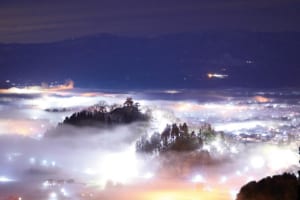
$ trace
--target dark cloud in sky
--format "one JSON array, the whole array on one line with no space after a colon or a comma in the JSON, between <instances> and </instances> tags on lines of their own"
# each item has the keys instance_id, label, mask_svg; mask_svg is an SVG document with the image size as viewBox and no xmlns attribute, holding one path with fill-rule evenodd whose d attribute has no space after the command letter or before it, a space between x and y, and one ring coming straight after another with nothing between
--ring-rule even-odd
<instances>
[{"instance_id":1,"label":"dark cloud in sky","mask_svg":"<svg viewBox=\"0 0 300 200\"><path fill-rule=\"evenodd\" d=\"M69 1L67 0L37 1L32 0L28 1L12 0L10 1L0 1L0 42L45 42L66 39L105 32L107 33L136 36L151 36L169 33L188 32L197 32L205 30L216 30L220 31L229 30L269 31L273 32L282 31L300 31L299 23L300 19L298 12L300 5L299 1L293 0L277 0L269 1L265 0L261 1L232 0L228 1L222 0L180 0L151 1L131 0L126 1L120 0L103 0L99 1L93 0L77 0Z\"/></svg>"}]
</instances>

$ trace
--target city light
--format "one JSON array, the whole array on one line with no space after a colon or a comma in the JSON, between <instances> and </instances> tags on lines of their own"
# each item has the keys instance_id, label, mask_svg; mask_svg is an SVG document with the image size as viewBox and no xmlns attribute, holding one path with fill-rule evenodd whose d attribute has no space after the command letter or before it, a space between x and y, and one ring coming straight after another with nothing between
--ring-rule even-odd
<instances>
[{"instance_id":1,"label":"city light","mask_svg":"<svg viewBox=\"0 0 300 200\"><path fill-rule=\"evenodd\" d=\"M216 78L223 79L228 77L228 75L224 74L210 73L209 74L208 72L207 77L211 79L212 78Z\"/></svg>"},{"instance_id":2,"label":"city light","mask_svg":"<svg viewBox=\"0 0 300 200\"><path fill-rule=\"evenodd\" d=\"M172 100L155 100L141 99L141 110L145 111L151 107L151 120L147 125L136 124L126 125L107 130L87 127L74 127L66 128L61 135L49 136L44 132L60 123L67 116L86 107L93 105L101 100L110 100L114 97L96 92L92 95L84 95L87 91L73 93L68 96L57 96L50 94L38 96L27 99L16 99L12 105L3 105L1 109L17 105L18 109L12 113L3 112L0 121L0 136L4 141L9 140L11 145L1 144L4 150L2 165L4 170L14 177L0 176L0 182L4 184L18 184L27 186L28 181L44 199L55 200L66 198L75 199L82 195L86 198L95 198L107 195L113 199L125 199L124 191L132 199L148 200L153 199L189 199L193 200L198 196L204 199L232 199L240 187L249 181L258 180L263 177L294 170L298 164L297 143L300 139L299 133L300 123L300 106L295 104L288 104L272 98L264 99L255 94L241 98L229 97L223 97L218 93L218 101ZM152 155L137 153L135 147L137 139L144 135L149 139L155 131L161 133L167 126L174 123L181 124L185 122L189 125L189 132L199 133L202 125L208 122L220 135L208 142L204 142L199 150L192 152L168 152L160 154L156 152ZM61 112L51 112L44 110L49 107L58 108L69 108L72 110ZM16 191L24 200L29 195L22 191ZM171 91L172 95L184 94L184 90L179 93ZM119 192L115 194L108 193L113 189ZM161 94L170 95L164 89ZM39 174L34 177L30 174Z\"/></svg>"},{"instance_id":3,"label":"city light","mask_svg":"<svg viewBox=\"0 0 300 200\"><path fill-rule=\"evenodd\" d=\"M12 182L16 180L9 178L5 176L0 176L0 182L5 183Z\"/></svg>"}]
</instances>

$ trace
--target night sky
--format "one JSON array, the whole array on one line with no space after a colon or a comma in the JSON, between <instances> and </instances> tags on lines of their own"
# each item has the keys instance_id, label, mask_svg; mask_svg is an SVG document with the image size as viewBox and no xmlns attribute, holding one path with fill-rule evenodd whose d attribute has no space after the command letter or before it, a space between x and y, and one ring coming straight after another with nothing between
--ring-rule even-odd
<instances>
[{"instance_id":1,"label":"night sky","mask_svg":"<svg viewBox=\"0 0 300 200\"><path fill-rule=\"evenodd\" d=\"M238 196L237 200L252 199L285 199L294 200L300 181L293 175L270 177L284 172L295 173L299 170L300 118L300 0L0 0L0 199L27 200L172 200L192 199L231 200Z\"/></svg>"},{"instance_id":2,"label":"night sky","mask_svg":"<svg viewBox=\"0 0 300 200\"><path fill-rule=\"evenodd\" d=\"M0 0L0 42L10 43L13 42L46 42L67 39L100 33L109 33L121 35L140 36L154 36L163 34L185 32L198 32L210 30L225 31L239 30L250 31L274 32L283 31L300 31L300 15L299 17L300 4L298 0L213 0L154 0L150 1L140 0L108 0L104 1L94 0L47 0L43 1L29 0L25 1L19 0Z\"/></svg>"},{"instance_id":3,"label":"night sky","mask_svg":"<svg viewBox=\"0 0 300 200\"><path fill-rule=\"evenodd\" d=\"M140 87L153 88L245 87L289 87L300 86L298 53L300 49L300 2L295 0L181 0L154 0L150 1L138 0L109 0L105 1L93 0L73 0L29 1L14 0L0 1L0 87L7 80L16 83L25 84L57 81L62 82L67 79L72 79L79 87L132 88ZM209 78L208 74L214 75Z\"/></svg>"}]
</instances>

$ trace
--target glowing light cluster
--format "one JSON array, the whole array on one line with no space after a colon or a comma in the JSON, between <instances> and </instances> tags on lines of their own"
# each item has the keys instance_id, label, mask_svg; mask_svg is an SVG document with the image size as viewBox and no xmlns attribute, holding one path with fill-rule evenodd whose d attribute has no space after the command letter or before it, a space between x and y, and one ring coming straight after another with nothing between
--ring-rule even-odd
<instances>
[{"instance_id":1,"label":"glowing light cluster","mask_svg":"<svg viewBox=\"0 0 300 200\"><path fill-rule=\"evenodd\" d=\"M14 120L7 119L3 119L1 120L0 121L0 134L16 134L25 136L29 136L37 134L42 132L46 129L39 124L42 122L24 119Z\"/></svg>"},{"instance_id":2,"label":"glowing light cluster","mask_svg":"<svg viewBox=\"0 0 300 200\"><path fill-rule=\"evenodd\" d=\"M264 141L260 140L260 136L265 134L264 130L271 132L276 131L280 137L285 137L294 130L285 125L298 125L298 108L284 104L273 104L271 99L261 96L251 95L244 100L232 101L225 98L217 102L203 103L196 101L182 101L141 100L142 104L158 103L152 113L153 119L145 132L150 134L157 130L161 132L167 124L174 123L187 118L187 123L191 122L190 130L203 122L209 121L217 131L226 131L224 139L218 136L214 141L206 143L199 151L186 154L187 159L172 161L169 157L181 158L178 153L159 158L154 155L142 157L137 156L133 145L134 141L139 135L133 137L123 137L126 129L111 130L108 138L103 133L95 135L90 134L91 129L80 129L84 134L72 137L42 138L31 143L32 137L24 137L32 134L45 132L52 120L55 125L72 112L58 113L47 112L43 109L54 107L60 108L65 107L69 108L92 105L103 99L117 98L116 96L97 92L73 92L66 95L55 95L51 92L70 90L73 84L59 89L51 88L47 86L28 88L23 91L11 91L15 92L42 93L33 98L21 99L11 104L21 109L16 111L17 117L3 115L0 121L0 133L11 133L23 135L13 135L14 138L25 138L24 142L18 146L18 153L5 153L4 165L16 173L12 174L15 179L0 175L0 183L20 181L20 169L36 169L53 173L58 169L65 179L69 175L76 180L75 184L66 185L66 181L60 179L54 183L46 178L38 181L41 191L44 192L45 199L53 200L64 199L75 199L81 194L88 194L81 198L91 199L91 193L95 192L95 200L98 193L111 192L111 186L123 186L115 190L130 195L127 199L156 200L167 200L230 199L234 197L240 187L248 181L260 179L264 176L282 172L298 165L297 147L286 144L279 145L276 140ZM212 165L204 163L204 159L194 159L195 154L201 154L201 150L208 150ZM255 141L244 145L240 138L244 131L247 136L252 133L258 135ZM172 179L165 188L158 185L167 179ZM176 95L180 91L170 90L161 93ZM227 132L232 133L230 140L226 140ZM277 116L285 116L281 122ZM80 154L74 147L80 147ZM6 105L2 105L1 109L5 109ZM22 199L26 198L22 192ZM242 133L237 135L235 131ZM4 139L7 135L1 135ZM83 193L77 192L83 189ZM91 147L87 144L96 145ZM65 146L61 144L72 144ZM111 147L110 143L116 145Z\"/></svg>"},{"instance_id":3,"label":"glowing light cluster","mask_svg":"<svg viewBox=\"0 0 300 200\"><path fill-rule=\"evenodd\" d=\"M192 182L197 183L204 183L205 181L204 177L201 175L200 174L196 175L194 178L193 176Z\"/></svg>"},{"instance_id":4,"label":"glowing light cluster","mask_svg":"<svg viewBox=\"0 0 300 200\"><path fill-rule=\"evenodd\" d=\"M256 169L260 169L260 168L264 167L265 163L265 159L264 161L263 157L259 156L253 156L251 159L251 163L252 167Z\"/></svg>"},{"instance_id":5,"label":"glowing light cluster","mask_svg":"<svg viewBox=\"0 0 300 200\"><path fill-rule=\"evenodd\" d=\"M208 72L207 77L211 79L212 78L216 78L223 79L228 77L228 75L224 74L210 73L209 74Z\"/></svg>"},{"instance_id":6,"label":"glowing light cluster","mask_svg":"<svg viewBox=\"0 0 300 200\"><path fill-rule=\"evenodd\" d=\"M88 171L88 172L92 174L96 174L97 179L95 183L99 185L103 188L106 186L109 182L116 185L119 184L124 184L129 182L138 177L138 166L137 159L136 157L134 148L131 148L126 151L118 153L107 154L101 161L97 166L98 171L92 171L94 170ZM149 173L148 176L150 176Z\"/></svg>"},{"instance_id":7,"label":"glowing light cluster","mask_svg":"<svg viewBox=\"0 0 300 200\"><path fill-rule=\"evenodd\" d=\"M5 176L0 176L0 182L4 183L16 181L13 179L9 178Z\"/></svg>"},{"instance_id":8,"label":"glowing light cluster","mask_svg":"<svg viewBox=\"0 0 300 200\"><path fill-rule=\"evenodd\" d=\"M52 86L49 87L48 85L43 83L42 86L31 86L20 88L14 87L7 89L0 89L0 94L31 94L46 93L50 93L62 91L70 90L74 88L74 83L71 79L64 84L60 85Z\"/></svg>"},{"instance_id":9,"label":"glowing light cluster","mask_svg":"<svg viewBox=\"0 0 300 200\"><path fill-rule=\"evenodd\" d=\"M174 188L174 190L167 189L165 190L161 190L146 192L140 195L139 199L146 200L183 200L181 199L190 200L206 199L215 200L226 200L231 199L230 197L230 193L220 188L219 187L217 191L213 191L209 190L210 191L199 190L184 188Z\"/></svg>"},{"instance_id":10,"label":"glowing light cluster","mask_svg":"<svg viewBox=\"0 0 300 200\"><path fill-rule=\"evenodd\" d=\"M272 100L269 99L269 98L261 96L255 96L254 98L257 102L262 103L266 103Z\"/></svg>"}]
</instances>

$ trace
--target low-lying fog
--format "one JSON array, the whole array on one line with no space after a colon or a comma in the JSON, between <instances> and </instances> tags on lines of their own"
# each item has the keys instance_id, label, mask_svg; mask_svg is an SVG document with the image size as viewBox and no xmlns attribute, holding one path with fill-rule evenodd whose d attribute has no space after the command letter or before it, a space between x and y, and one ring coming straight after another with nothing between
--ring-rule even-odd
<instances>
[{"instance_id":1,"label":"low-lying fog","mask_svg":"<svg viewBox=\"0 0 300 200\"><path fill-rule=\"evenodd\" d=\"M30 92L0 90L0 199L38 200L81 199L157 200L182 199L190 200L199 199L234 199L240 187L250 181L285 171L293 172L298 169L298 148L300 136L300 94L291 90L284 90L279 92L267 91L254 91L242 92L238 90L213 91L177 90L134 92L100 92L68 88L64 90L45 90ZM205 157L199 151L185 152L167 152L161 155L138 154L135 148L136 141L143 135L152 135L155 131L162 132L167 124L187 122L191 130L196 130L205 122L210 123L216 130L232 136L236 142L226 149L220 139L203 148L209 152L209 156ZM140 104L142 110L151 109L153 117L149 123L135 123L128 125L123 125L108 129L65 127L57 134L44 134L58 125L65 117L101 101L111 104L122 104L129 95Z\"/></svg>"}]
</instances>

